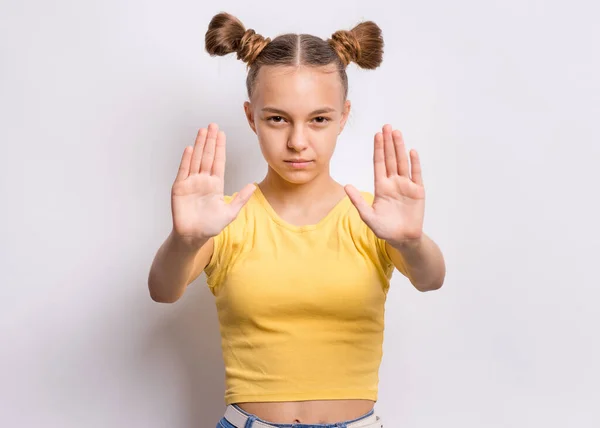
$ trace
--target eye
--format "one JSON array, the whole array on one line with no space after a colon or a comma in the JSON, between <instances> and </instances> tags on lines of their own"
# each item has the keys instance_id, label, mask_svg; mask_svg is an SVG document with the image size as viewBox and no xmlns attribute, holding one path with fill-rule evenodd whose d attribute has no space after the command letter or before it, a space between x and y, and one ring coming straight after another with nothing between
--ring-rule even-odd
<instances>
[{"instance_id":1,"label":"eye","mask_svg":"<svg viewBox=\"0 0 600 428\"><path fill-rule=\"evenodd\" d=\"M330 121L330 119L326 117L320 116L315 118L314 117L315 122L319 124L325 124Z\"/></svg>"},{"instance_id":2,"label":"eye","mask_svg":"<svg viewBox=\"0 0 600 428\"><path fill-rule=\"evenodd\" d=\"M267 121L270 121L274 123L282 123L285 119L281 116L272 116L267 118Z\"/></svg>"}]
</instances>

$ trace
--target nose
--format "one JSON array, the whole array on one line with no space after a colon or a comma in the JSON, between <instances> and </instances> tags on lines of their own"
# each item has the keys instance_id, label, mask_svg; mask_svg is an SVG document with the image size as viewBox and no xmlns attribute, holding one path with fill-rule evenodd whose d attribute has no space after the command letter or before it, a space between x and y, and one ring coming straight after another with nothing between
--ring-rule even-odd
<instances>
[{"instance_id":1,"label":"nose","mask_svg":"<svg viewBox=\"0 0 600 428\"><path fill-rule=\"evenodd\" d=\"M289 148L295 151L300 152L308 147L308 137L305 131L302 126L297 126L292 129L291 135L289 135L287 144Z\"/></svg>"}]
</instances>

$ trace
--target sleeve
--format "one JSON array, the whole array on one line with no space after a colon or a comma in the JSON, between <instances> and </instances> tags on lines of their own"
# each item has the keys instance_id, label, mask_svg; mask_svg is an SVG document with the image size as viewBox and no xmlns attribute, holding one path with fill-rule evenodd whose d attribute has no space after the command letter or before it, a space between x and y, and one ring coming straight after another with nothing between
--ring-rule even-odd
<instances>
[{"instance_id":1,"label":"sleeve","mask_svg":"<svg viewBox=\"0 0 600 428\"><path fill-rule=\"evenodd\" d=\"M393 273L394 268L394 264L389 255L386 248L386 241L376 236L375 234L368 225L364 224L369 241L376 249L379 260L382 270L387 278L390 279ZM373 204L372 203L374 199L374 195L369 192L364 191L360 193L369 204Z\"/></svg>"},{"instance_id":2,"label":"sleeve","mask_svg":"<svg viewBox=\"0 0 600 428\"><path fill-rule=\"evenodd\" d=\"M210 260L205 269L207 284L211 292L215 294L223 279L228 262L227 258L230 253L228 250L230 243L233 225L233 222L227 226L217 235L213 237L213 252ZM224 198L225 202L229 204L235 195L235 192L232 196L225 195Z\"/></svg>"},{"instance_id":3,"label":"sleeve","mask_svg":"<svg viewBox=\"0 0 600 428\"><path fill-rule=\"evenodd\" d=\"M368 226L366 226L370 237L378 248L378 253L382 263L382 267L390 279L395 267L400 272L406 277L408 277L407 271L402 259L396 261L400 264L397 267L387 251L386 241L377 237ZM374 195L368 192L362 192L365 198L369 204L372 204L374 197Z\"/></svg>"}]
</instances>

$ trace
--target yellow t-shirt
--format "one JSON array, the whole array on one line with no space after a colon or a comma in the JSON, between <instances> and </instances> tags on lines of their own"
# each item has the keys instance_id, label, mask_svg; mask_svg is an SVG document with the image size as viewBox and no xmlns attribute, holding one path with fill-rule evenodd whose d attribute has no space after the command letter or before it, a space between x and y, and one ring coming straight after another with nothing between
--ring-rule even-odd
<instances>
[{"instance_id":1,"label":"yellow t-shirt","mask_svg":"<svg viewBox=\"0 0 600 428\"><path fill-rule=\"evenodd\" d=\"M236 219L214 238L214 253L205 270L209 287L215 297L222 340L222 349L226 373L225 404L240 402L293 401L328 399L368 399L376 401L384 330L384 305L394 267L385 249L385 241L379 239L363 221L347 196L332 209L317 225L295 226L279 218L258 187ZM370 204L374 195L360 192ZM224 198L228 203L235 194Z\"/></svg>"}]
</instances>

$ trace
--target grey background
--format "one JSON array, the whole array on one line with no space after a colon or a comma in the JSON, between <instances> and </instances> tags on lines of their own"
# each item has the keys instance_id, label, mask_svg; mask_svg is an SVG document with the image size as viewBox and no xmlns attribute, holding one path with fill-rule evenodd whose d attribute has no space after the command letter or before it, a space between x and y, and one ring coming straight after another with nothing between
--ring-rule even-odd
<instances>
[{"instance_id":1,"label":"grey background","mask_svg":"<svg viewBox=\"0 0 600 428\"><path fill-rule=\"evenodd\" d=\"M223 372L215 307L202 275L174 305L152 303L146 288L147 273L155 252L170 230L170 190L184 146L192 143L198 129L215 120L228 133L227 193L263 177L266 167L253 134L243 117L245 66L233 57L211 58L202 50L209 19L221 9L237 15L247 27L271 38L283 32L305 32L324 37L369 18L382 27L386 45L383 65L373 72L349 68L352 114L333 159L332 174L341 182L372 191L372 137L387 121L403 132L408 146L420 150L427 194L425 230L444 250L448 269L446 284L439 292L419 293L400 274L395 274L388 301L378 410L389 427L600 427L598 315L599 284L597 272L600 241L598 191L600 76L598 5L591 1L455 1L385 2L381 0L283 3L224 1L209 4L196 1L37 1L2 1L0 15L0 303L0 425L8 427L213 427L223 411Z\"/></svg>"}]
</instances>

